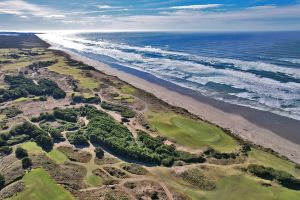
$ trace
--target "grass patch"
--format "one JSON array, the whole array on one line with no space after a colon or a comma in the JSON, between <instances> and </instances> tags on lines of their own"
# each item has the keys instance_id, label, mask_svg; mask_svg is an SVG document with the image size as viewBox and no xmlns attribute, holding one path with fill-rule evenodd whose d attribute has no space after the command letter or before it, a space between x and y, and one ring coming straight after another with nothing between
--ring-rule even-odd
<instances>
[{"instance_id":1,"label":"grass patch","mask_svg":"<svg viewBox=\"0 0 300 200\"><path fill-rule=\"evenodd\" d=\"M92 78L87 77L83 75L81 70L77 68L68 66L65 65L64 61L61 60L57 63L47 68L51 71L61 74L65 75L69 75L73 77L74 79L78 80L82 89L87 89L92 90L98 87L100 82Z\"/></svg>"},{"instance_id":2,"label":"grass patch","mask_svg":"<svg viewBox=\"0 0 300 200\"><path fill-rule=\"evenodd\" d=\"M47 153L47 156L58 163L63 163L68 160L68 158L65 154L61 152L56 149L53 149L51 152Z\"/></svg>"},{"instance_id":3,"label":"grass patch","mask_svg":"<svg viewBox=\"0 0 300 200\"><path fill-rule=\"evenodd\" d=\"M91 176L87 176L86 179L86 183L91 186L95 187L96 186L102 185L103 184L103 180L98 176L94 175L89 175Z\"/></svg>"},{"instance_id":4,"label":"grass patch","mask_svg":"<svg viewBox=\"0 0 300 200\"><path fill-rule=\"evenodd\" d=\"M15 100L13 101L17 103L27 101L33 100L37 100L41 97L37 96L35 97L22 97Z\"/></svg>"},{"instance_id":5,"label":"grass patch","mask_svg":"<svg viewBox=\"0 0 300 200\"><path fill-rule=\"evenodd\" d=\"M23 181L25 185L25 190L13 197L12 200L26 200L24 199L33 200L54 200L52 199L59 200L72 200L73 198L69 192L65 190L62 186L57 185L55 182L48 174L44 169L40 168L36 169L33 169L23 177Z\"/></svg>"},{"instance_id":6,"label":"grass patch","mask_svg":"<svg viewBox=\"0 0 300 200\"><path fill-rule=\"evenodd\" d=\"M125 101L128 103L133 103L134 101L134 97L127 95L121 95L117 97L114 97L114 100Z\"/></svg>"},{"instance_id":7,"label":"grass patch","mask_svg":"<svg viewBox=\"0 0 300 200\"><path fill-rule=\"evenodd\" d=\"M125 94L134 94L136 91L136 89L128 85L124 85L126 86L122 86L120 89L121 92Z\"/></svg>"},{"instance_id":8,"label":"grass patch","mask_svg":"<svg viewBox=\"0 0 300 200\"><path fill-rule=\"evenodd\" d=\"M248 152L249 157L248 162L252 164L262 165L266 167L271 167L278 170L282 170L287 172L295 176L296 177L300 177L300 169L297 169L295 164L287 160L282 159L274 155L270 154L270 153L255 149L251 149L251 150L252 151Z\"/></svg>"},{"instance_id":9,"label":"grass patch","mask_svg":"<svg viewBox=\"0 0 300 200\"><path fill-rule=\"evenodd\" d=\"M38 154L43 152L42 148L38 146L35 142L26 142L19 145L19 146L26 150L28 150L26 151L30 154Z\"/></svg>"},{"instance_id":10,"label":"grass patch","mask_svg":"<svg viewBox=\"0 0 300 200\"><path fill-rule=\"evenodd\" d=\"M146 116L151 125L155 127L160 133L168 138L173 141L184 146L194 149L200 148L206 146L210 146L221 152L230 152L236 150L236 143L234 139L225 133L219 128L215 126L202 121L197 121L193 120L171 113L150 113Z\"/></svg>"}]
</instances>

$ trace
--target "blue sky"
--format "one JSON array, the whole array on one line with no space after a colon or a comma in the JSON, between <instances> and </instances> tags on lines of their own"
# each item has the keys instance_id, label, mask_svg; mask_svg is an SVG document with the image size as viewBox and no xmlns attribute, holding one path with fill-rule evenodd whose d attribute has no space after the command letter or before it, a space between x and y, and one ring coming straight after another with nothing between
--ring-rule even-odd
<instances>
[{"instance_id":1,"label":"blue sky","mask_svg":"<svg viewBox=\"0 0 300 200\"><path fill-rule=\"evenodd\" d=\"M257 31L280 30L300 30L300 0L0 0L0 30L98 30L167 30L190 31Z\"/></svg>"}]
</instances>

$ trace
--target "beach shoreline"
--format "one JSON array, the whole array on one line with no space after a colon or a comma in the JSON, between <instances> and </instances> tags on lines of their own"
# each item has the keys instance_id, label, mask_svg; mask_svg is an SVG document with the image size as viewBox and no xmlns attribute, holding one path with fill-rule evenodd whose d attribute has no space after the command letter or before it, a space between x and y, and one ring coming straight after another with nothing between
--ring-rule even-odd
<instances>
[{"instance_id":1,"label":"beach shoreline","mask_svg":"<svg viewBox=\"0 0 300 200\"><path fill-rule=\"evenodd\" d=\"M254 143L254 144L269 148L297 163L300 163L300 150L299 143L297 144L293 138L284 138L274 131L272 131L272 127L267 128L259 125L259 123L255 123L250 120L245 118L238 110L229 110L233 108L226 103L222 106L218 106L218 102L212 100L201 95L195 96L189 95L185 95L167 88L156 83L150 82L134 75L116 69L101 62L62 48L52 44L50 48L51 49L62 51L69 55L72 59L77 60L92 66L97 70L108 75L115 76L121 80L137 88L150 93L162 100L173 106L179 107L183 108L202 119L210 122L230 131L234 134L243 139ZM242 114L252 116L246 111L252 108L246 108ZM264 117L269 117L266 111L257 111L258 113L262 112L266 113ZM267 120L272 123L272 119ZM290 130L294 130L293 126ZM274 124L278 124L275 121ZM242 106L237 106L237 108Z\"/></svg>"}]
</instances>

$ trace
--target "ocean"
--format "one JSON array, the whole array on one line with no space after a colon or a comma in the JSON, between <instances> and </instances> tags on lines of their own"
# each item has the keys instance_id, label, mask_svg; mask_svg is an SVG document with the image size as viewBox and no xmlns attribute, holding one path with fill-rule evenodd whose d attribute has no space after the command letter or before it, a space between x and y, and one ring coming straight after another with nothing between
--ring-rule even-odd
<instances>
[{"instance_id":1,"label":"ocean","mask_svg":"<svg viewBox=\"0 0 300 200\"><path fill-rule=\"evenodd\" d=\"M128 72L133 71L131 69L152 75L160 79L191 90L196 93L225 102L270 112L300 121L300 32L271 32L249 33L193 33L153 32L149 33L135 32L127 32L125 33L56 33L38 34L42 39L58 45L62 48L78 53L90 58L98 60L118 69Z\"/></svg>"}]
</instances>

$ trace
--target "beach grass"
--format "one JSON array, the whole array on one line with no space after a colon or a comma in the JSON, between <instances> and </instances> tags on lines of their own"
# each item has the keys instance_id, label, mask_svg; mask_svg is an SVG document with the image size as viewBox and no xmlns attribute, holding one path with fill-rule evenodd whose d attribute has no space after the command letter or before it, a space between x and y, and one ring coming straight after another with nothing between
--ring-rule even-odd
<instances>
[{"instance_id":1,"label":"beach grass","mask_svg":"<svg viewBox=\"0 0 300 200\"><path fill-rule=\"evenodd\" d=\"M236 141L231 137L224 132L219 128L206 122L193 120L173 113L154 113L152 112L147 114L147 118L151 125L157 129L159 133L165 136L171 140L181 145L194 149L201 148L206 146L210 146L220 151L225 152L230 152L235 150L237 145Z\"/></svg>"},{"instance_id":2,"label":"beach grass","mask_svg":"<svg viewBox=\"0 0 300 200\"><path fill-rule=\"evenodd\" d=\"M12 198L10 199L13 200L54 200L52 199L59 200L70 200L74 199L69 192L65 190L62 186L58 185L48 174L45 170L41 168L36 168L38 169L33 169L25 175L22 179L25 185L25 187L24 191L23 191Z\"/></svg>"},{"instance_id":3,"label":"beach grass","mask_svg":"<svg viewBox=\"0 0 300 200\"><path fill-rule=\"evenodd\" d=\"M81 70L77 68L65 65L64 61L60 60L59 62L47 68L51 71L55 72L59 74L68 75L72 76L75 80L79 81L79 84L82 89L87 89L91 90L95 89L99 86L100 82L99 81L89 77L87 77L83 75Z\"/></svg>"},{"instance_id":4,"label":"beach grass","mask_svg":"<svg viewBox=\"0 0 300 200\"><path fill-rule=\"evenodd\" d=\"M287 172L299 178L300 176L300 169L296 168L296 164L295 164L290 161L283 159L271 154L272 153L265 152L261 150L254 149L250 149L252 150L248 153L248 162L252 164L256 164L261 165L268 167L271 167L278 170L282 170Z\"/></svg>"}]
</instances>

